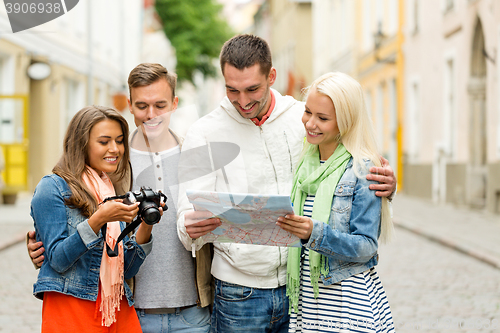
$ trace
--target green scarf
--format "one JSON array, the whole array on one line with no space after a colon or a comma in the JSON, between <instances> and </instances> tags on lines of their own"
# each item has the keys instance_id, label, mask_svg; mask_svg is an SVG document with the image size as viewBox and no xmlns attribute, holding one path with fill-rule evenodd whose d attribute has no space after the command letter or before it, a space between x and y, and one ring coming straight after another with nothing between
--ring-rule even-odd
<instances>
[{"instance_id":1,"label":"green scarf","mask_svg":"<svg viewBox=\"0 0 500 333\"><path fill-rule=\"evenodd\" d=\"M321 165L318 148L313 154L306 154L299 164L294 176L293 185L291 196L295 213L302 216L304 203L308 194L315 195L312 216L313 219L328 223L330 215L333 198L337 184L344 172L351 155L340 143L330 158ZM287 291L286 293L289 298L289 314L292 310L292 307L297 314L298 310L298 301L300 286L300 266L301 248L293 247L288 250L287 273ZM314 296L317 297L319 293L318 282L321 274L325 275L329 272L328 258L310 249L309 254L311 282L313 286Z\"/></svg>"}]
</instances>

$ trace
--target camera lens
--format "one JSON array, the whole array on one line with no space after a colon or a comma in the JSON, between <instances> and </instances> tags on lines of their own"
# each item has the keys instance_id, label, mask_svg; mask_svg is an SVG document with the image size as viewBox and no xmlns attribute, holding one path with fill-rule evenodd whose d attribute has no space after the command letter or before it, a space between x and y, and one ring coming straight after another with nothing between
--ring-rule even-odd
<instances>
[{"instance_id":1,"label":"camera lens","mask_svg":"<svg viewBox=\"0 0 500 333\"><path fill-rule=\"evenodd\" d=\"M158 223L161 217L159 210L155 205L152 205L148 207L144 207L141 211L141 215L143 219L147 224L152 225Z\"/></svg>"}]
</instances>

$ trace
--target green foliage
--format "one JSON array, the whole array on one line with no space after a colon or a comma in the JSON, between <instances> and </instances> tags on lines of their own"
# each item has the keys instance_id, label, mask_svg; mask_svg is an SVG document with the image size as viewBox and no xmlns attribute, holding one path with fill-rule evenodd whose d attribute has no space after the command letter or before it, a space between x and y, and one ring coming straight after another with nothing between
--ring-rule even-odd
<instances>
[{"instance_id":1,"label":"green foliage","mask_svg":"<svg viewBox=\"0 0 500 333\"><path fill-rule=\"evenodd\" d=\"M214 76L216 73L216 69L212 64L213 59L218 57L222 46L225 41L231 37L232 33L227 23L222 17L221 12L222 6L213 0L156 0L156 10L162 20L165 33L176 50L177 64L176 72L178 76L179 81L188 80L192 82L193 78L193 71L198 70L206 76Z\"/></svg>"}]
</instances>

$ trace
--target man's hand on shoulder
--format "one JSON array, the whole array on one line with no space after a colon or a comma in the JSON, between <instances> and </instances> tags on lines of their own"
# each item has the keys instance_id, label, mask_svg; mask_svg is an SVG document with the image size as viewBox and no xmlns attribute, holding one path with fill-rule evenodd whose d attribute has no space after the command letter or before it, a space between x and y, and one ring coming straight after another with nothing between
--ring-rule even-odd
<instances>
[{"instance_id":1,"label":"man's hand on shoulder","mask_svg":"<svg viewBox=\"0 0 500 333\"><path fill-rule=\"evenodd\" d=\"M30 231L27 235L27 249L30 256L30 258L33 264L36 268L40 268L42 266L44 259L45 259L43 254L45 250L42 242L37 242L36 240L35 231Z\"/></svg>"},{"instance_id":2,"label":"man's hand on shoulder","mask_svg":"<svg viewBox=\"0 0 500 333\"><path fill-rule=\"evenodd\" d=\"M392 194L395 192L397 183L396 177L391 166L389 164L388 160L383 157L380 158L382 166L380 167L371 167L369 171L372 172L366 176L367 179L379 182L379 184L370 184L369 188L376 191L376 195L380 197L391 197L392 199Z\"/></svg>"},{"instance_id":3,"label":"man's hand on shoulder","mask_svg":"<svg viewBox=\"0 0 500 333\"><path fill-rule=\"evenodd\" d=\"M219 218L213 216L212 212L204 211L193 211L185 213L185 225L186 231L191 238L195 239L204 235L214 230L222 224Z\"/></svg>"}]
</instances>

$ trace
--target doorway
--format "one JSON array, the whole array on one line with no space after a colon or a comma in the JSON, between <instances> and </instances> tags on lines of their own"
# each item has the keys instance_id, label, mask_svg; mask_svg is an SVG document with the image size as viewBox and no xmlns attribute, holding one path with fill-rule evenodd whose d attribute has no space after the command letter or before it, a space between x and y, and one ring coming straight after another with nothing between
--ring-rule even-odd
<instances>
[{"instance_id":1,"label":"doorway","mask_svg":"<svg viewBox=\"0 0 500 333\"><path fill-rule=\"evenodd\" d=\"M470 158L469 163L468 192L468 201L472 208L484 209L486 205L487 175L487 144L486 121L486 80L487 74L486 59L484 55L484 36L481 22L478 18L476 23L472 45L472 49L470 75L468 87L469 101L469 121L470 127L469 144Z\"/></svg>"}]
</instances>

